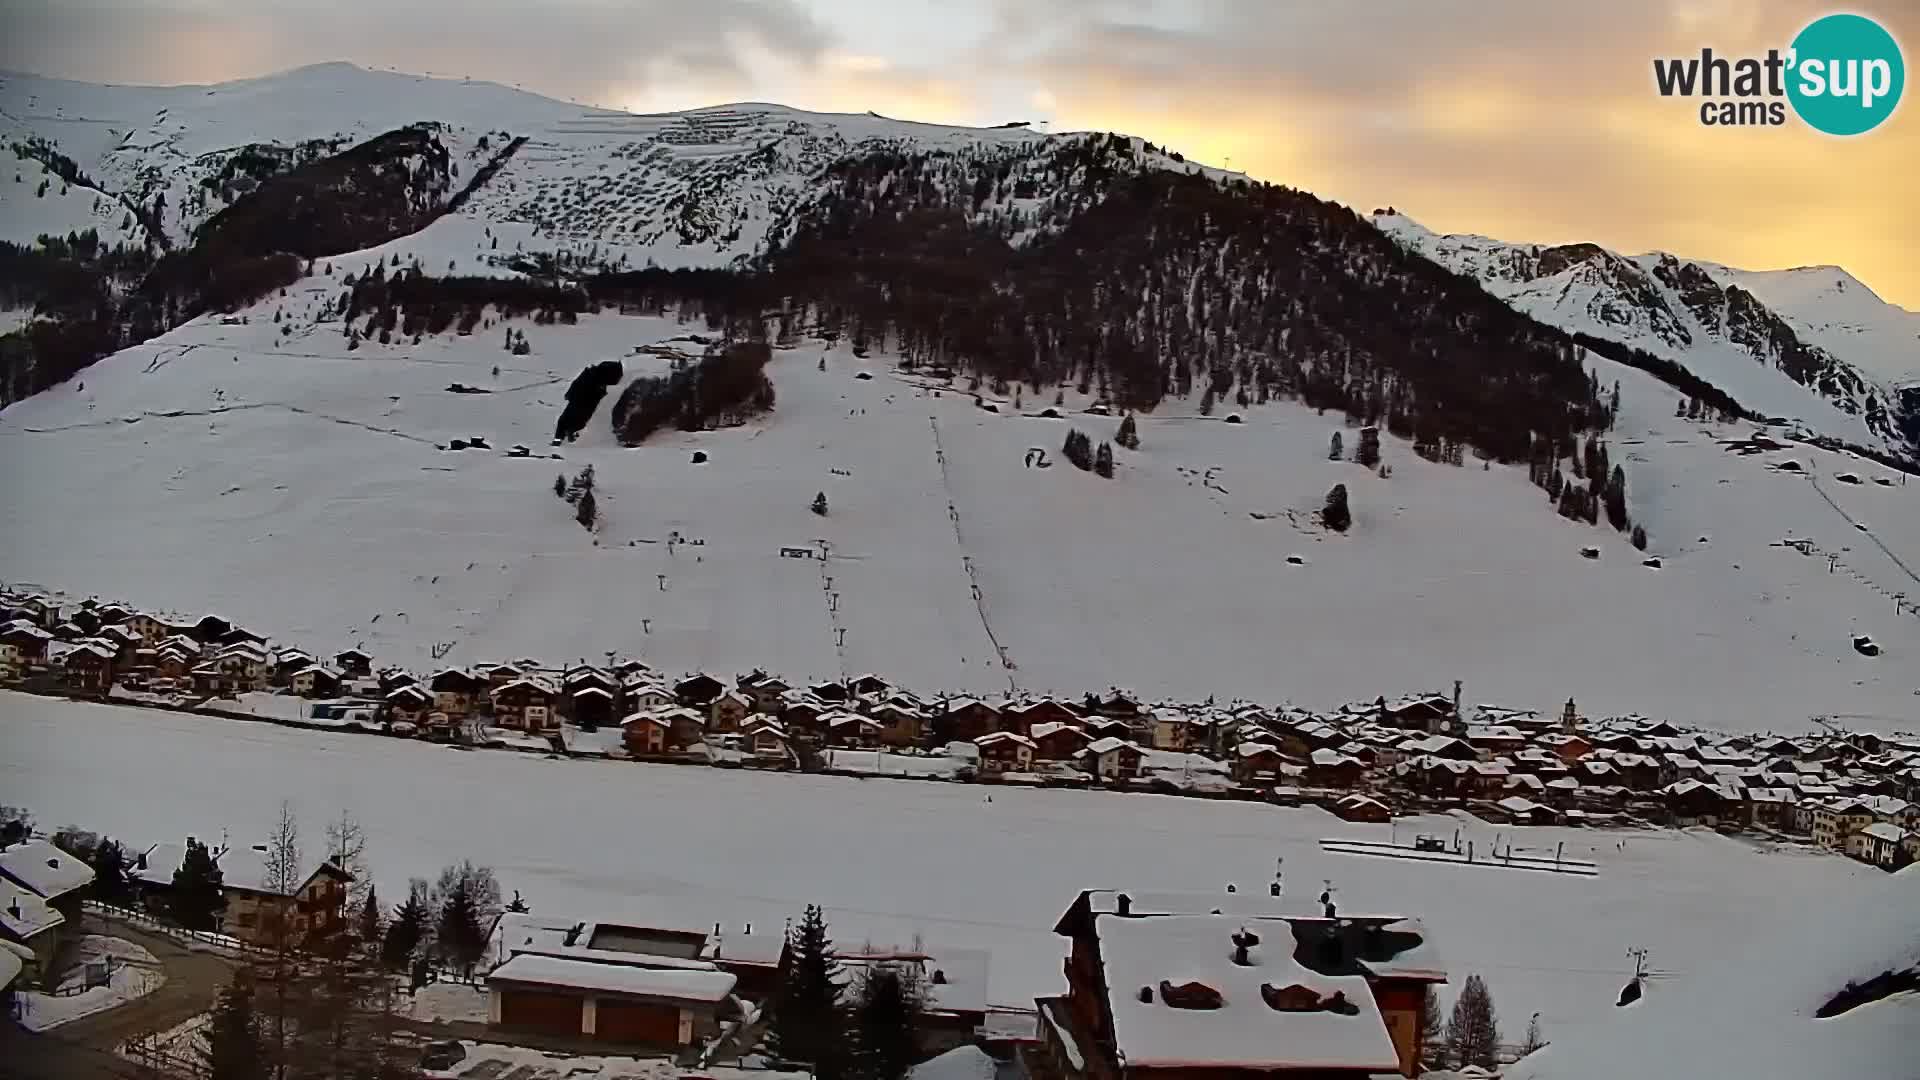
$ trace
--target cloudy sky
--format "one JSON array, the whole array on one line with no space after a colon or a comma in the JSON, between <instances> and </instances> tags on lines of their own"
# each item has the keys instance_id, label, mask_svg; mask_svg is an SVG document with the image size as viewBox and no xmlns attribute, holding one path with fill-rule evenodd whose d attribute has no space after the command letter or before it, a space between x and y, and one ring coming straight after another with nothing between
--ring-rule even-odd
<instances>
[{"instance_id":1,"label":"cloudy sky","mask_svg":"<svg viewBox=\"0 0 1920 1080\"><path fill-rule=\"evenodd\" d=\"M0 0L0 67L89 80L154 83L213 82L329 60L499 81L556 97L648 112L747 99L954 123L1046 122L1051 130L1114 129L1167 143L1195 157L1367 209L1390 204L1436 228L1538 242L1590 240L1633 251L1655 248L1756 268L1838 262L1893 301L1920 310L1920 103L1910 101L1880 130L1845 141L1804 128L1709 129L1698 124L1697 107L1653 93L1651 58L1715 50L1743 56L1785 45L1806 21L1837 8L1815 0L1611 0L1601 5L1508 0L945 0L177 0ZM1840 8L1876 17L1902 41L1910 69L1920 62L1920 1L1862 0Z\"/></svg>"}]
</instances>

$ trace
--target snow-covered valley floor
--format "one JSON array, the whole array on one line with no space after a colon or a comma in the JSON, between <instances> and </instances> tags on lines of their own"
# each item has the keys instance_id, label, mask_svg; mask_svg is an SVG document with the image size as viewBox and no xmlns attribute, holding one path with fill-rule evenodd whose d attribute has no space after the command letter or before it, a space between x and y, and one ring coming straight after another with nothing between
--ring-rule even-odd
<instances>
[{"instance_id":1,"label":"snow-covered valley floor","mask_svg":"<svg viewBox=\"0 0 1920 1080\"><path fill-rule=\"evenodd\" d=\"M504 328L347 350L338 324L312 321L362 259L349 255L248 312L244 326L204 319L102 361L72 381L0 412L0 579L192 614L213 612L321 655L353 644L413 669L531 655L552 664L636 654L665 672L771 670L794 681L873 671L916 691L1081 693L1120 684L1150 697L1242 699L1320 706L1465 682L1468 698L1552 710L1572 696L1589 716L1634 710L1709 729L1801 732L1818 713L1885 730L1911 726L1920 710L1920 617L1893 596L1920 598L1920 493L1876 465L1798 445L1744 457L1723 445L1753 430L1673 419L1674 392L1643 375L1596 360L1602 382L1622 381L1622 424L1609 438L1663 569L1647 569L1621 533L1560 520L1519 468L1433 465L1387 438L1390 479L1326 456L1341 419L1285 402L1200 417L1196 403L1172 400L1140 421L1141 449L1120 452L1115 480L1078 472L1058 459L1068 427L1109 439L1118 419L1080 414L1087 401L1068 391L1062 420L1033 415L1054 402L1051 389L988 412L959 390L934 391L899 377L883 352L864 360L810 341L774 355L775 413L740 429L659 435L640 450L618 447L609 428L610 396L576 445L547 447L568 382L589 362L618 357L631 377L668 362L633 350L703 329L666 319L592 314L573 327L519 323L534 351L507 353ZM590 536L551 487L591 463L598 475L599 532ZM1351 488L1354 530L1331 536L1313 520L1334 482ZM827 561L781 557L780 550L829 543ZM1853 634L1870 635L1885 652L1871 659L1852 649ZM1840 563L1780 545L1801 537ZM1054 467L1027 468L1031 448L1045 449ZM479 435L491 450L439 449ZM824 519L807 510L817 491L832 505Z\"/></svg>"},{"instance_id":2,"label":"snow-covered valley floor","mask_svg":"<svg viewBox=\"0 0 1920 1080\"><path fill-rule=\"evenodd\" d=\"M1016 1006L1059 986L1061 948L1050 927L1080 889L1096 886L1219 892L1230 882L1258 895L1283 857L1291 902L1304 906L1331 878L1344 911L1406 913L1426 920L1456 980L1478 970L1515 1028L1537 1009L1551 1038L1603 1015L1632 970L1628 947L1651 948L1655 995L1708 992L1691 974L1746 946L1755 919L1795 910L1813 911L1828 893L1879 873L1848 860L1791 849L1769 851L1703 831L1498 830L1464 818L1408 819L1391 827L1347 824L1316 810L1097 792L995 789L991 803L973 786L546 759L0 693L0 794L44 823L80 823L136 846L191 835L251 843L263 835L282 797L292 801L314 846L324 820L347 808L369 827L371 868L383 898L404 897L406 881L464 857L488 863L541 914L610 919L624 915L775 929L809 902L823 903L838 941L911 941L992 949L991 1001ZM1597 879L1324 855L1320 837L1385 838L1458 829L1484 849L1498 831L1518 846L1597 861Z\"/></svg>"}]
</instances>

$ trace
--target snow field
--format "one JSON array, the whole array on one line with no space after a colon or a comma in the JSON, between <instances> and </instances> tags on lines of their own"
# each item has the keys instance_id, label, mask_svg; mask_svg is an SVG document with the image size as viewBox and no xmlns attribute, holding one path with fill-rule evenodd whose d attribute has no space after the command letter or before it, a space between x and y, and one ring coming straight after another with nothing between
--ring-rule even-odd
<instances>
[{"instance_id":1,"label":"snow field","mask_svg":"<svg viewBox=\"0 0 1920 1080\"><path fill-rule=\"evenodd\" d=\"M997 787L989 804L977 787L537 758L159 712L0 694L0 789L43 821L74 821L137 845L182 836L261 835L285 797L317 839L320 823L347 808L369 828L371 869L382 897L404 896L406 880L463 857L493 864L505 888L520 891L538 915L777 927L811 901L825 905L836 941L912 941L992 949L991 1003L1016 1006L1059 988L1062 946L1050 927L1081 888L1220 891L1231 881L1244 892L1262 890L1283 856L1290 903L1306 904L1331 879L1343 911L1416 915L1426 922L1456 981L1480 971L1515 1029L1536 1009L1551 1039L1602 1023L1632 969L1628 947L1652 949L1653 997L1681 1000L1708 990L1712 965L1751 945L1756 919L1812 910L1834 889L1879 872L1837 857L1759 848L1707 832L1618 832L1496 828L1458 817L1407 819L1390 826L1347 825L1318 810L1128 794ZM1598 862L1595 879L1327 855L1317 845L1322 836L1405 841L1417 830L1450 836L1457 827L1484 849L1494 840Z\"/></svg>"}]
</instances>

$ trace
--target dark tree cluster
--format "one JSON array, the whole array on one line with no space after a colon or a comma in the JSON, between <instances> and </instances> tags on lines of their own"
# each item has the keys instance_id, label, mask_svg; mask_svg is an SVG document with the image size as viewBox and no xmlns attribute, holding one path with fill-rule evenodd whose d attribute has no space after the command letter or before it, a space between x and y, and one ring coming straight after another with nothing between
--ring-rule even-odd
<instances>
[{"instance_id":1,"label":"dark tree cluster","mask_svg":"<svg viewBox=\"0 0 1920 1080\"><path fill-rule=\"evenodd\" d=\"M636 446L660 429L671 426L687 432L738 424L774 408L774 390L763 369L771 357L771 348L763 341L743 341L711 348L698 362L680 365L666 376L642 376L629 384L618 399L611 415L615 434L624 446Z\"/></svg>"},{"instance_id":2,"label":"dark tree cluster","mask_svg":"<svg viewBox=\"0 0 1920 1080\"><path fill-rule=\"evenodd\" d=\"M590 421L599 404L611 388L619 383L625 372L618 360L607 360L590 365L579 374L566 392L567 404L556 424L554 438L556 442L572 442Z\"/></svg>"},{"instance_id":3,"label":"dark tree cluster","mask_svg":"<svg viewBox=\"0 0 1920 1080\"><path fill-rule=\"evenodd\" d=\"M490 310L499 318L530 318L537 324L572 323L589 308L589 297L580 289L547 282L479 277L431 277L414 268L396 268L390 275L386 266L376 266L352 283L341 303L342 314L350 329L355 319L365 317L365 332L370 336L384 331L409 337L457 330L465 334L474 330ZM518 347L524 336L508 349L519 355L531 350Z\"/></svg>"},{"instance_id":4,"label":"dark tree cluster","mask_svg":"<svg viewBox=\"0 0 1920 1080\"><path fill-rule=\"evenodd\" d=\"M1069 431L1063 447L1063 456L1072 464L1083 471L1091 471L1094 467L1094 458L1093 449L1089 436L1076 428Z\"/></svg>"},{"instance_id":5,"label":"dark tree cluster","mask_svg":"<svg viewBox=\"0 0 1920 1080\"><path fill-rule=\"evenodd\" d=\"M1404 252L1352 212L1291 189L1133 168L1128 141L1095 137L1066 144L1032 159L1002 162L994 175L973 158L880 151L831 166L822 198L784 229L764 262L776 294L814 307L825 333L847 333L856 344L891 341L909 364L967 370L991 379L1096 389L1122 408L1149 409L1170 393L1264 401L1285 395L1434 446L1444 440L1477 446L1501 460L1522 460L1535 432L1558 439L1602 427L1608 414L1564 335L1519 315L1466 279ZM1037 211L994 209L1004 190L1016 196L1054 192Z\"/></svg>"},{"instance_id":6,"label":"dark tree cluster","mask_svg":"<svg viewBox=\"0 0 1920 1080\"><path fill-rule=\"evenodd\" d=\"M1559 445L1545 439L1537 439L1531 455L1529 477L1535 485L1542 488L1563 517L1598 525L1603 515L1609 525L1617 531L1631 533L1635 546L1644 550L1646 543L1645 531L1631 522L1627 506L1627 479L1623 465L1612 463L1607 443L1590 436L1583 445L1570 441ZM1571 479L1560 469L1563 457L1567 460L1571 473Z\"/></svg>"}]
</instances>

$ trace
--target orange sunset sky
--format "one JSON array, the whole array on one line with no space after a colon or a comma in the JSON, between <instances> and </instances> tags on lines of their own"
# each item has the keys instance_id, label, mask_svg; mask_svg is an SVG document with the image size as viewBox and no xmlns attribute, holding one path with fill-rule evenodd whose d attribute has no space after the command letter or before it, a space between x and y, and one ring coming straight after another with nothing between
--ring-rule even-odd
<instances>
[{"instance_id":1,"label":"orange sunset sky","mask_svg":"<svg viewBox=\"0 0 1920 1080\"><path fill-rule=\"evenodd\" d=\"M326 60L499 81L560 98L648 112L747 99L950 123L1044 122L1049 130L1102 129L1141 135L1194 156L1368 210L1391 204L1433 228L1544 243L1590 240L1633 253L1653 248L1757 269L1835 262L1893 302L1920 310L1920 104L1910 99L1877 131L1847 140L1825 137L1792 120L1785 128L1703 128L1694 103L1657 96L1650 71L1654 56L1764 54L1818 15L1847 9L1876 18L1901 41L1911 70L1920 38L1920 0L1873 0L1840 8L1807 0L1616 0L1602 5L1506 0L1354 0L1350 2L1091 0L957 0L925 5L895 0L541 0L8 0L0 14L0 67L93 81L183 83L252 76Z\"/></svg>"}]
</instances>

